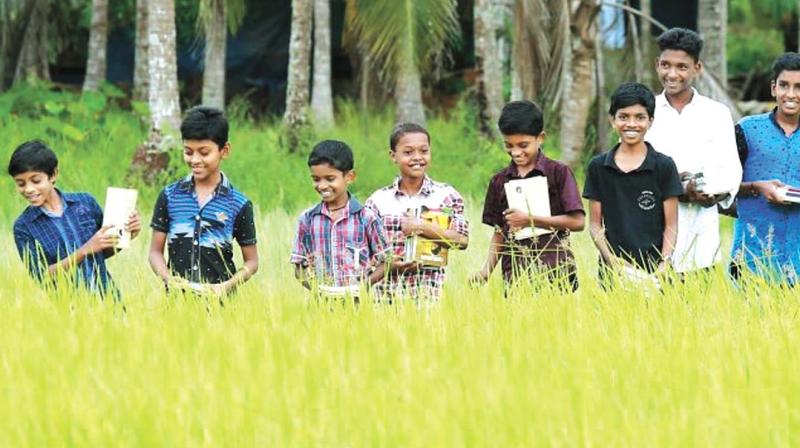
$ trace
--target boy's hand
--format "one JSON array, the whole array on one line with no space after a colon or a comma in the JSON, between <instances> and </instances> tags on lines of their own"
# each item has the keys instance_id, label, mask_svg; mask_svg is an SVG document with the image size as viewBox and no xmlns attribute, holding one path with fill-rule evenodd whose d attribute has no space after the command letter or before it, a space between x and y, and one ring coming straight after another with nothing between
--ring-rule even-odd
<instances>
[{"instance_id":1,"label":"boy's hand","mask_svg":"<svg viewBox=\"0 0 800 448\"><path fill-rule=\"evenodd\" d=\"M131 234L132 239L137 237L141 230L141 221L140 216L138 210L134 210L129 216L128 220L125 226L125 230Z\"/></svg>"},{"instance_id":2,"label":"boy's hand","mask_svg":"<svg viewBox=\"0 0 800 448\"><path fill-rule=\"evenodd\" d=\"M530 215L520 210L516 209L506 209L503 213L504 218L507 224L512 231L518 230L522 228L529 227L532 225Z\"/></svg>"},{"instance_id":3,"label":"boy's hand","mask_svg":"<svg viewBox=\"0 0 800 448\"><path fill-rule=\"evenodd\" d=\"M769 203L782 205L786 203L780 195L778 194L777 189L787 186L784 183L776 179L754 182L754 186L758 193L766 198Z\"/></svg>"},{"instance_id":4,"label":"boy's hand","mask_svg":"<svg viewBox=\"0 0 800 448\"><path fill-rule=\"evenodd\" d=\"M119 237L115 234L107 234L107 231L113 227L111 224L100 228L81 248L85 251L85 255L89 255L113 248L117 243Z\"/></svg>"},{"instance_id":5,"label":"boy's hand","mask_svg":"<svg viewBox=\"0 0 800 448\"><path fill-rule=\"evenodd\" d=\"M401 217L401 230L405 236L416 235L422 234L424 229L425 221L419 218L409 217Z\"/></svg>"},{"instance_id":6,"label":"boy's hand","mask_svg":"<svg viewBox=\"0 0 800 448\"><path fill-rule=\"evenodd\" d=\"M403 273L410 272L417 272L420 266L419 263L412 261L405 261L404 262L402 258L391 260L390 267L390 271Z\"/></svg>"}]
</instances>

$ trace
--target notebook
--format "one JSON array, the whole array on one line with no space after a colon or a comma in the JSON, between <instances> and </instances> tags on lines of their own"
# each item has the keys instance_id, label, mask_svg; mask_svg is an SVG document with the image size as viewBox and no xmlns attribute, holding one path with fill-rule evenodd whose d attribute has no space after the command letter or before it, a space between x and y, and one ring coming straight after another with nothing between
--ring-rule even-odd
<instances>
[{"instance_id":1,"label":"notebook","mask_svg":"<svg viewBox=\"0 0 800 448\"><path fill-rule=\"evenodd\" d=\"M110 225L114 227L108 230L108 234L116 234L119 238L115 247L118 249L126 249L130 247L131 237L130 233L125 230L125 226L128 221L130 215L136 208L136 204L138 196L137 190L112 187L107 188L103 221L102 226Z\"/></svg>"},{"instance_id":2,"label":"notebook","mask_svg":"<svg viewBox=\"0 0 800 448\"><path fill-rule=\"evenodd\" d=\"M508 181L504 186L508 202L509 208L521 210L533 216L551 216L548 185L546 176L538 176L529 178ZM528 227L515 231L513 235L516 240L523 240L550 233L552 233L552 230L532 227Z\"/></svg>"}]
</instances>

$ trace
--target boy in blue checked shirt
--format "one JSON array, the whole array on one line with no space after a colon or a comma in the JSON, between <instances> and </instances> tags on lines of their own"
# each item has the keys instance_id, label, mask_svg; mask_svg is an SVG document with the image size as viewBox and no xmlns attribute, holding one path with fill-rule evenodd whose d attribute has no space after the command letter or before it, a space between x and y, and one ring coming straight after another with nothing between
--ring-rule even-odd
<instances>
[{"instance_id":1,"label":"boy in blue checked shirt","mask_svg":"<svg viewBox=\"0 0 800 448\"><path fill-rule=\"evenodd\" d=\"M30 204L14 223L13 231L18 252L32 276L39 281L57 286L54 281L58 273L63 271L72 274L76 286L82 286L101 295L118 293L106 268L105 260L115 253L116 236L105 233L111 226L102 227L103 211L95 199L89 193L64 193L55 187L58 176L58 161L54 152L41 141L33 140L24 143L14 150L9 163L8 173L14 178L18 191ZM125 226L133 238L142 230L138 212L133 212Z\"/></svg>"},{"instance_id":2,"label":"boy in blue checked shirt","mask_svg":"<svg viewBox=\"0 0 800 448\"><path fill-rule=\"evenodd\" d=\"M383 261L388 247L380 217L371 209L363 207L348 191L348 185L355 180L353 154L348 145L341 141L327 140L316 144L309 157L308 163L314 187L321 197L321 202L303 213L299 219L296 237L290 260L295 266L296 277L310 290L313 279L322 294L330 296L343 295L358 296L361 282L375 283L383 277Z\"/></svg>"},{"instance_id":3,"label":"boy in blue checked shirt","mask_svg":"<svg viewBox=\"0 0 800 448\"><path fill-rule=\"evenodd\" d=\"M182 289L190 288L202 294L225 295L249 279L258 270L258 259L252 202L242 193L235 189L227 177L220 170L220 162L229 156L231 148L228 138L228 123L221 110L207 107L196 107L187 111L180 127L184 146L183 157L192 172L189 176L168 186L160 193L155 206L151 226L153 230L149 259L153 271L164 281L168 288L172 285ZM233 239L239 243L244 263L243 267L237 270L233 258ZM164 246L169 241L169 263L164 258Z\"/></svg>"}]
</instances>

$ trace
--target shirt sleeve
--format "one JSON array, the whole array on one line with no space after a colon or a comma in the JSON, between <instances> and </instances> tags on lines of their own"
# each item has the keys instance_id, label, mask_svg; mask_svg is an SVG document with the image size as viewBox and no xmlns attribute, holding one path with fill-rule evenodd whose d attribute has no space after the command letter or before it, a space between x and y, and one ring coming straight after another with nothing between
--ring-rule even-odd
<instances>
[{"instance_id":1,"label":"shirt sleeve","mask_svg":"<svg viewBox=\"0 0 800 448\"><path fill-rule=\"evenodd\" d=\"M373 219L368 222L365 231L370 253L370 259L372 264L376 265L386 259L389 248L381 218L377 215L373 215Z\"/></svg>"},{"instance_id":2,"label":"shirt sleeve","mask_svg":"<svg viewBox=\"0 0 800 448\"><path fill-rule=\"evenodd\" d=\"M290 258L290 263L307 267L312 263L310 259L312 252L311 242L309 230L305 218L305 214L298 219L297 229Z\"/></svg>"},{"instance_id":3,"label":"shirt sleeve","mask_svg":"<svg viewBox=\"0 0 800 448\"><path fill-rule=\"evenodd\" d=\"M585 213L575 177L570 167L564 166L559 181L560 198L565 215L572 212L578 212Z\"/></svg>"},{"instance_id":4,"label":"shirt sleeve","mask_svg":"<svg viewBox=\"0 0 800 448\"><path fill-rule=\"evenodd\" d=\"M94 197L90 195L87 195L88 205L96 225L96 229L98 230L102 227L103 217L104 213L102 208Z\"/></svg>"},{"instance_id":5,"label":"shirt sleeve","mask_svg":"<svg viewBox=\"0 0 800 448\"><path fill-rule=\"evenodd\" d=\"M717 173L724 178L722 180L724 186L729 194L729 197L719 203L721 207L726 208L732 205L741 183L743 170L737 147L736 134L732 117L729 110L723 107L724 111L719 113L720 119L719 124L715 127L714 150L716 151Z\"/></svg>"},{"instance_id":6,"label":"shirt sleeve","mask_svg":"<svg viewBox=\"0 0 800 448\"><path fill-rule=\"evenodd\" d=\"M594 159L588 164L585 183L582 196L587 199L599 201L601 200L601 194L599 190L598 172L599 168L597 161Z\"/></svg>"},{"instance_id":7,"label":"shirt sleeve","mask_svg":"<svg viewBox=\"0 0 800 448\"><path fill-rule=\"evenodd\" d=\"M48 265L41 246L37 241L25 227L25 226L15 222L13 231L16 247L20 258L32 277L38 281L42 281Z\"/></svg>"},{"instance_id":8,"label":"shirt sleeve","mask_svg":"<svg viewBox=\"0 0 800 448\"><path fill-rule=\"evenodd\" d=\"M664 160L661 164L660 169L658 174L659 178L659 187L665 199L681 196L684 192L678 171L673 159L665 156Z\"/></svg>"},{"instance_id":9,"label":"shirt sleeve","mask_svg":"<svg viewBox=\"0 0 800 448\"><path fill-rule=\"evenodd\" d=\"M248 246L255 245L257 241L256 236L256 229L254 219L254 212L252 202L248 200L238 214L235 221L233 231L233 237L236 239L240 246Z\"/></svg>"},{"instance_id":10,"label":"shirt sleeve","mask_svg":"<svg viewBox=\"0 0 800 448\"><path fill-rule=\"evenodd\" d=\"M740 124L736 124L735 129L735 134L738 154L741 165L743 169L747 158L749 154L749 149L745 134L743 129Z\"/></svg>"},{"instance_id":11,"label":"shirt sleeve","mask_svg":"<svg viewBox=\"0 0 800 448\"><path fill-rule=\"evenodd\" d=\"M165 233L169 233L169 224L168 203L166 191L162 190L157 199L154 208L150 227L154 230Z\"/></svg>"},{"instance_id":12,"label":"shirt sleeve","mask_svg":"<svg viewBox=\"0 0 800 448\"><path fill-rule=\"evenodd\" d=\"M482 222L487 225L494 227L503 227L504 223L502 214L503 210L498 210L501 208L500 203L500 197L498 189L495 185L496 183L494 178L492 178L489 183L485 197L482 218Z\"/></svg>"},{"instance_id":13,"label":"shirt sleeve","mask_svg":"<svg viewBox=\"0 0 800 448\"><path fill-rule=\"evenodd\" d=\"M465 236L469 236L469 223L465 216L465 202L462 196L453 188L451 192L445 199L444 206L452 209L452 220L449 228Z\"/></svg>"}]
</instances>

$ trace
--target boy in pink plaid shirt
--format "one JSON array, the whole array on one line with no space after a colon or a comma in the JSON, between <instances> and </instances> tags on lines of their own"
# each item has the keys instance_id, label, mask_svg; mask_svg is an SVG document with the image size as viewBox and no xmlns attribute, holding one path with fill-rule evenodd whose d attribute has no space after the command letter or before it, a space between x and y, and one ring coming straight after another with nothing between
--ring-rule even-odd
<instances>
[{"instance_id":1,"label":"boy in pink plaid shirt","mask_svg":"<svg viewBox=\"0 0 800 448\"><path fill-rule=\"evenodd\" d=\"M290 262L295 265L296 276L309 290L315 284L322 294L331 296L346 295L358 297L360 283L372 284L381 279L384 271L383 266L387 245L381 220L372 210L364 207L348 193L348 187L355 179L353 156L351 149L343 141L327 140L316 144L309 157L308 163L315 190L320 194L321 202L307 210L300 216Z\"/></svg>"},{"instance_id":2,"label":"boy in pink plaid shirt","mask_svg":"<svg viewBox=\"0 0 800 448\"><path fill-rule=\"evenodd\" d=\"M430 135L424 127L413 123L401 123L396 126L391 134L389 155L399 170L399 175L392 184L373 193L365 204L381 217L392 247L392 259L388 266L388 274L384 280L376 285L380 294L391 297L404 296L416 298L423 297L436 300L440 298L445 277L445 267L423 265L410 261L404 261L405 243L408 235L418 235L427 239L435 240L437 244L448 248L465 249L468 244L468 222L464 216L464 199L451 185L433 181L426 173L431 160ZM443 229L429 221L409 216L407 211L416 209L446 212L449 216L449 228Z\"/></svg>"}]
</instances>

